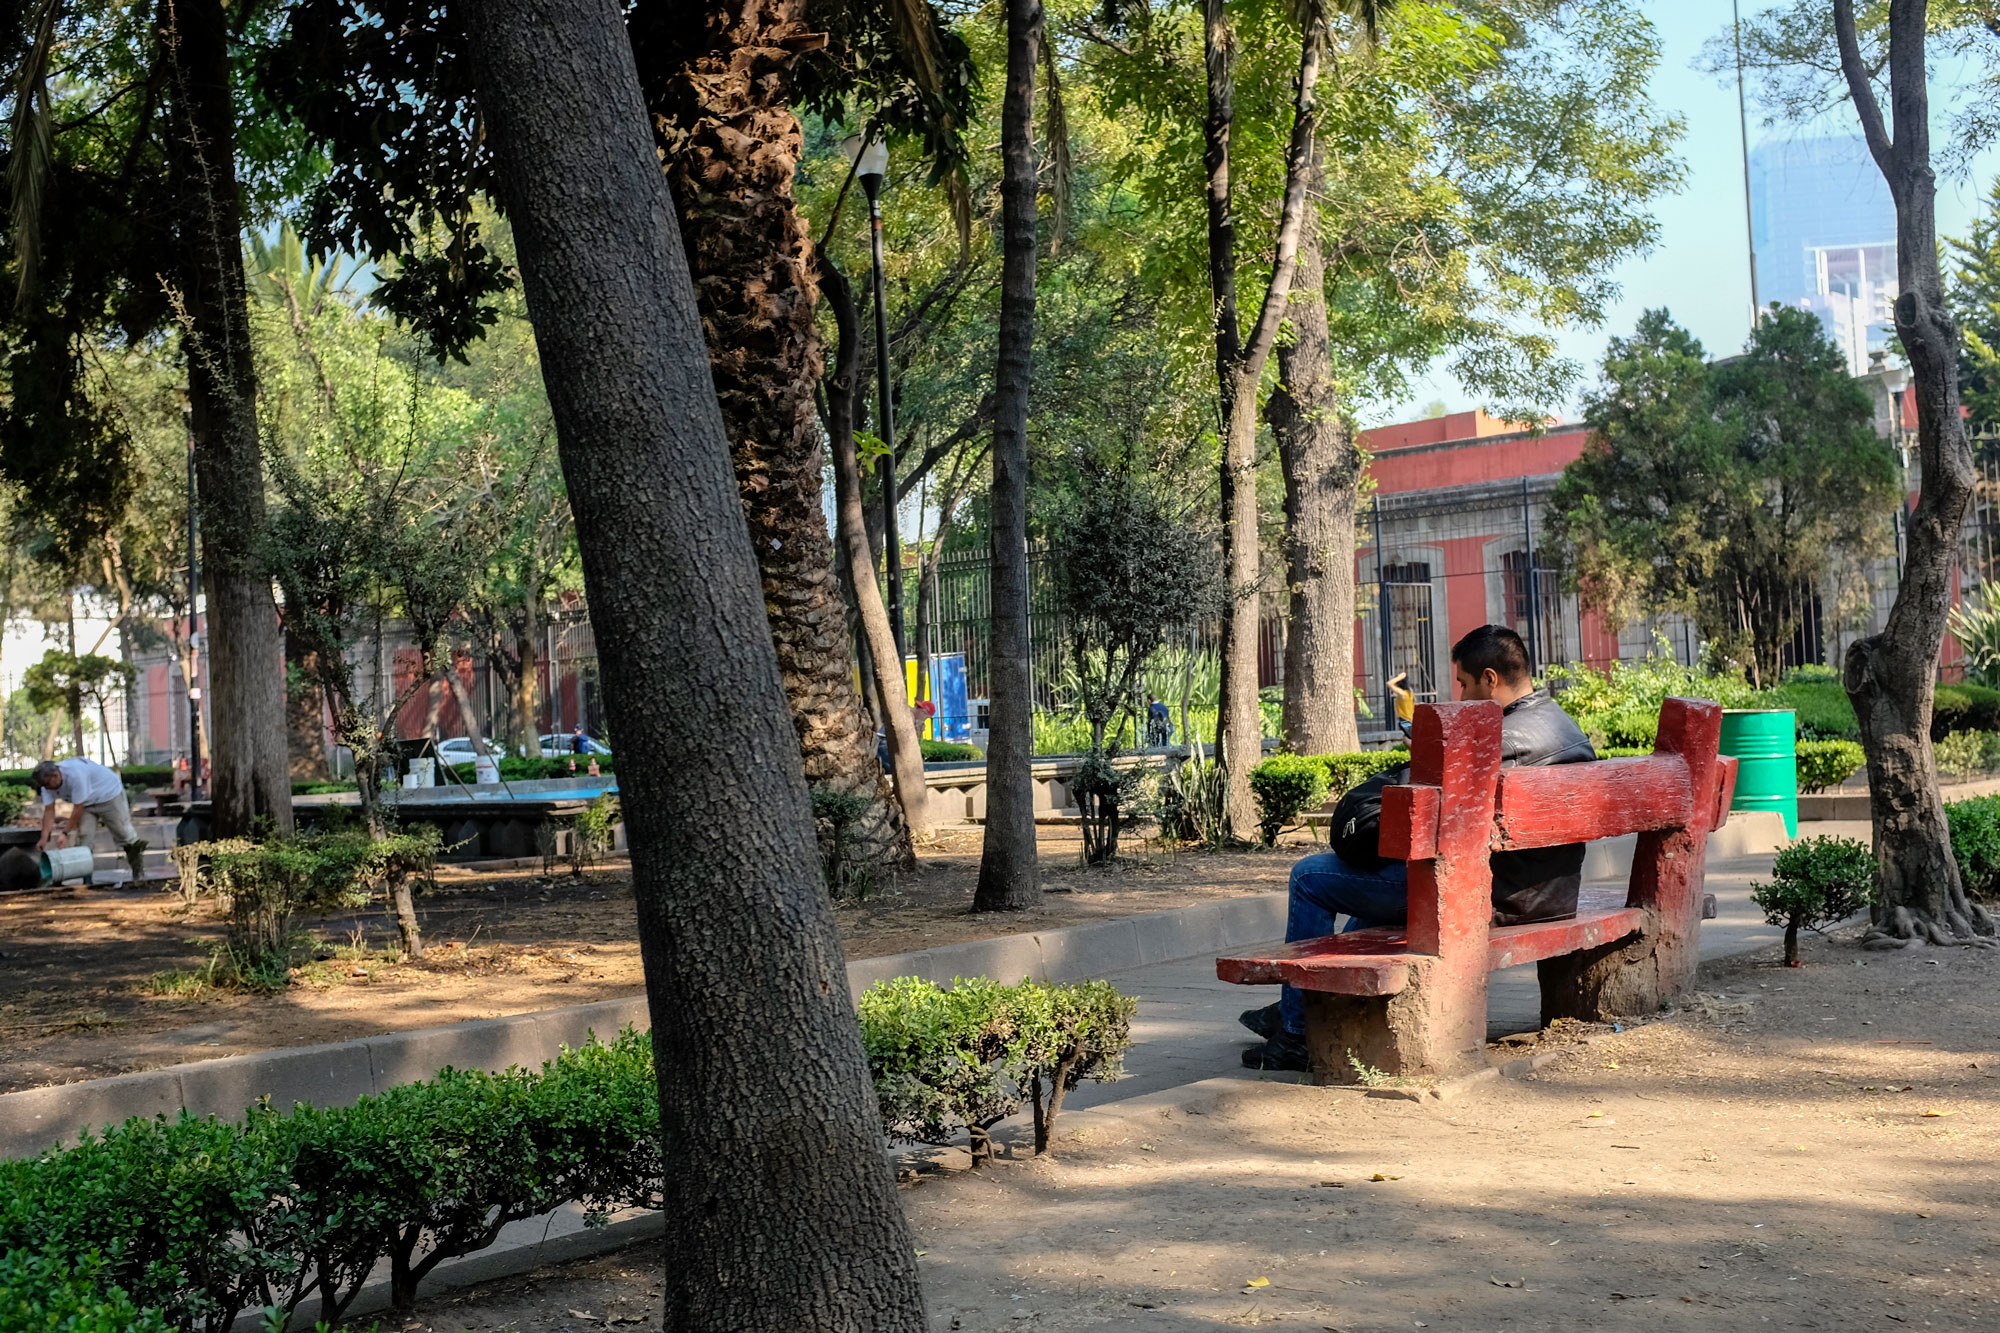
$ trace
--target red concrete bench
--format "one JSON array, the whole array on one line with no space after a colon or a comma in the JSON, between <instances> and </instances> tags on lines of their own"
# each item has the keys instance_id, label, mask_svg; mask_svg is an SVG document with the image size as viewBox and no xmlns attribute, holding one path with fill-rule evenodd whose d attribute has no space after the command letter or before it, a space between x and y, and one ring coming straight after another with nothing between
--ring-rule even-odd
<instances>
[{"instance_id":1,"label":"red concrete bench","mask_svg":"<svg viewBox=\"0 0 2000 1333\"><path fill-rule=\"evenodd\" d=\"M1653 756L1549 767L1501 768L1501 707L1488 701L1418 706L1413 728L1410 784L1384 789L1380 852L1409 863L1409 910L1406 928L1368 930L1295 943L1259 956L1219 958L1218 977L1242 984L1287 983L1306 992L1307 1043L1315 1075L1327 1081L1353 1081L1356 1063L1393 1074L1439 1074L1483 1063L1489 971L1537 961L1545 1022L1564 1016L1591 1019L1657 1010L1688 986L1696 966L1707 834L1727 819L1737 764L1717 754L1721 709L1707 700L1666 699ZM1490 854L1630 835L1639 835L1624 903L1584 903L1570 920L1492 927Z\"/></svg>"}]
</instances>

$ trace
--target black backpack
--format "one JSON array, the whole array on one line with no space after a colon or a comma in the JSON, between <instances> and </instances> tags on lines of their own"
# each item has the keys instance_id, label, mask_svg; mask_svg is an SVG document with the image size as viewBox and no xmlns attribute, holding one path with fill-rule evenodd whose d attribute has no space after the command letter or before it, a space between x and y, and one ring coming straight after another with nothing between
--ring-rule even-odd
<instances>
[{"instance_id":1,"label":"black backpack","mask_svg":"<svg viewBox=\"0 0 2000 1333\"><path fill-rule=\"evenodd\" d=\"M1409 780L1410 768L1406 765L1379 773L1350 789L1336 805L1331 818L1329 844L1344 864L1355 870L1372 871L1388 862L1379 852L1382 792L1386 786L1406 784Z\"/></svg>"}]
</instances>

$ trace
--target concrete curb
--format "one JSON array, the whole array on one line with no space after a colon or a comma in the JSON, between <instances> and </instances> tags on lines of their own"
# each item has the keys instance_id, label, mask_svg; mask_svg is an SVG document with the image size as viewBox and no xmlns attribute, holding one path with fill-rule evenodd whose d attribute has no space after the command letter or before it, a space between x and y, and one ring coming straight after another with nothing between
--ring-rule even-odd
<instances>
[{"instance_id":1,"label":"concrete curb","mask_svg":"<svg viewBox=\"0 0 2000 1333\"><path fill-rule=\"evenodd\" d=\"M333 1043L201 1061L130 1074L0 1095L0 1157L26 1157L57 1143L74 1143L83 1131L137 1116L192 1114L233 1119L262 1097L285 1109L297 1102L336 1107L396 1085L430 1077L443 1067L499 1071L513 1065L534 1067L589 1038L651 1023L643 994L627 998ZM1004 936L848 963L849 990L855 996L885 977L915 976L946 985L958 977L987 976L1000 980L1069 981L1280 938L1285 930L1286 894L1266 893L1059 929Z\"/></svg>"}]
</instances>

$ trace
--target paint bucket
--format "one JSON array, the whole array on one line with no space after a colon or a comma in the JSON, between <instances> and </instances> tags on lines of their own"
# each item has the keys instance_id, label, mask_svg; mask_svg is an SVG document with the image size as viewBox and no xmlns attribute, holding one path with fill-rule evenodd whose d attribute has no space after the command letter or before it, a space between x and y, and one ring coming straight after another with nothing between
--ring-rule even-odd
<instances>
[{"instance_id":1,"label":"paint bucket","mask_svg":"<svg viewBox=\"0 0 2000 1333\"><path fill-rule=\"evenodd\" d=\"M59 848L51 847L44 850L40 860L42 885L58 885L68 880L89 877L94 870L94 853L86 846Z\"/></svg>"},{"instance_id":2,"label":"paint bucket","mask_svg":"<svg viewBox=\"0 0 2000 1333\"><path fill-rule=\"evenodd\" d=\"M402 789L413 790L421 786L418 773L414 770L404 774L401 780Z\"/></svg>"},{"instance_id":3,"label":"paint bucket","mask_svg":"<svg viewBox=\"0 0 2000 1333\"><path fill-rule=\"evenodd\" d=\"M482 785L498 785L500 781L496 757L489 754L478 754L474 761L476 783Z\"/></svg>"},{"instance_id":4,"label":"paint bucket","mask_svg":"<svg viewBox=\"0 0 2000 1333\"><path fill-rule=\"evenodd\" d=\"M1740 761L1731 810L1775 810L1782 816L1788 836L1797 836L1796 718L1793 710L1726 710L1722 714L1719 753L1735 757Z\"/></svg>"},{"instance_id":5,"label":"paint bucket","mask_svg":"<svg viewBox=\"0 0 2000 1333\"><path fill-rule=\"evenodd\" d=\"M436 785L435 776L436 759L427 756L416 758L413 762L417 778L417 787L430 787Z\"/></svg>"}]
</instances>

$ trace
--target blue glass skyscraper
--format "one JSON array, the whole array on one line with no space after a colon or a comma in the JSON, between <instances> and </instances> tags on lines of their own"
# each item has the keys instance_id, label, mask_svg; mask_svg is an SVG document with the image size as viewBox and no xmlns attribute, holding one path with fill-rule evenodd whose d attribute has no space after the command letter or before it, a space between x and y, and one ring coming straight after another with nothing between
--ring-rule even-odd
<instances>
[{"instance_id":1,"label":"blue glass skyscraper","mask_svg":"<svg viewBox=\"0 0 2000 1333\"><path fill-rule=\"evenodd\" d=\"M1852 373L1866 371L1869 351L1882 348L1893 334L1892 308L1897 292L1894 207L1885 183L1863 140L1857 137L1783 140L1761 144L1750 156L1751 215L1760 299L1814 311L1846 354Z\"/></svg>"}]
</instances>

